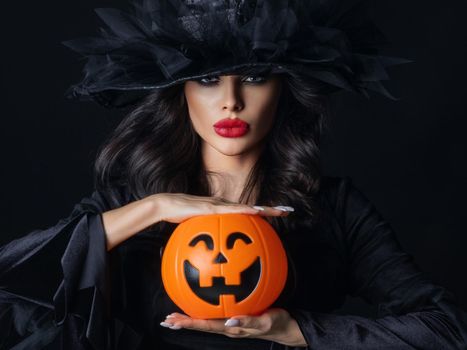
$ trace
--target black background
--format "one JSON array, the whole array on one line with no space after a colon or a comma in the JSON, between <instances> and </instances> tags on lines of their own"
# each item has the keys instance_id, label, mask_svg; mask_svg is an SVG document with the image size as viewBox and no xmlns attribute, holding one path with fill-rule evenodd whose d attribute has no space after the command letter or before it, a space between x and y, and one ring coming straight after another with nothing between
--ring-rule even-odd
<instances>
[{"instance_id":1,"label":"black background","mask_svg":"<svg viewBox=\"0 0 467 350\"><path fill-rule=\"evenodd\" d=\"M324 173L340 176L349 175L393 227L404 249L414 256L416 263L435 281L445 286L457 296L463 308L467 310L467 231L465 227L467 165L466 130L467 26L464 21L467 10L467 2L458 0L432 1L385 0L375 2L373 11L378 24L394 45L383 53L410 58L414 63L390 68L392 80L385 85L401 100L393 101L375 94L369 99L345 92L333 96L333 112L329 120L329 129L323 144ZM0 244L39 228L49 227L69 214L74 204L92 192L92 165L97 148L125 112L121 110L108 110L93 104L66 100L63 95L67 87L81 79L82 59L62 45L61 41L94 34L99 21L92 8L118 6L126 1L92 0L68 1L24 2L9 1L2 4L1 39L1 125L0 129L1 183L1 217ZM375 309L356 299L349 299L342 311L372 315Z\"/></svg>"}]
</instances>

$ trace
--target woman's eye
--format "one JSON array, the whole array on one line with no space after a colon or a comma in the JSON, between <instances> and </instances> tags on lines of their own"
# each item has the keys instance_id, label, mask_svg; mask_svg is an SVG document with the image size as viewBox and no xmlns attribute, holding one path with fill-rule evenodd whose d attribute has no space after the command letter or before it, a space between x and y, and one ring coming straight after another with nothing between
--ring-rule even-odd
<instances>
[{"instance_id":1,"label":"woman's eye","mask_svg":"<svg viewBox=\"0 0 467 350\"><path fill-rule=\"evenodd\" d=\"M201 78L197 80L200 83L204 85L208 85L216 81L211 80L216 78L215 77L203 77L205 78Z\"/></svg>"},{"instance_id":2,"label":"woman's eye","mask_svg":"<svg viewBox=\"0 0 467 350\"><path fill-rule=\"evenodd\" d=\"M264 77L260 76L247 76L245 79L245 81L255 83L260 83L266 80ZM249 78L253 78L253 80L250 80L248 81Z\"/></svg>"},{"instance_id":3,"label":"woman's eye","mask_svg":"<svg viewBox=\"0 0 467 350\"><path fill-rule=\"evenodd\" d=\"M266 81L266 78L262 76L258 76L253 75L249 76L245 76L245 77L242 81L249 83L255 83L253 84L260 83ZM205 78L200 78L196 80L199 83L203 85L211 85L215 84L218 80L218 78L216 77L203 77Z\"/></svg>"}]
</instances>

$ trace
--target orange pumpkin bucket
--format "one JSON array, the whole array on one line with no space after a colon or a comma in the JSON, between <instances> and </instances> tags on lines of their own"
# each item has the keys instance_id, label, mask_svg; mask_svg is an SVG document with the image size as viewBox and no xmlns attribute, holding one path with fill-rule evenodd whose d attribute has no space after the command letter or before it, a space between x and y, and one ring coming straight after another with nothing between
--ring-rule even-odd
<instances>
[{"instance_id":1,"label":"orange pumpkin bucket","mask_svg":"<svg viewBox=\"0 0 467 350\"><path fill-rule=\"evenodd\" d=\"M239 214L229 213L197 216L180 223L169 238L162 257L162 279L166 292L173 302L189 316L202 319L225 318L237 315L253 315L260 314L276 300L284 288L287 276L287 257L280 239L272 226L264 219L257 215Z\"/></svg>"}]
</instances>

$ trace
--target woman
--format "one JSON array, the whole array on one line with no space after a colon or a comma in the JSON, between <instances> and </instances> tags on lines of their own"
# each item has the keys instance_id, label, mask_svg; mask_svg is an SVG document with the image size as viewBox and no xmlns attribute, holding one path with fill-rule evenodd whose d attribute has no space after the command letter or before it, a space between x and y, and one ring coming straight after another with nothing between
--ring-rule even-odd
<instances>
[{"instance_id":1,"label":"woman","mask_svg":"<svg viewBox=\"0 0 467 350\"><path fill-rule=\"evenodd\" d=\"M364 93L371 89L386 93L379 81L385 77L384 67L395 61L374 55L367 42L351 31L348 20L336 21L333 8L306 2L279 1L275 2L143 1L132 16L113 10L97 11L107 25L100 38L66 43L89 57L85 79L70 92L112 107L138 103L100 149L95 165L96 191L76 205L71 214L48 229L35 231L0 248L0 333L3 347L19 349L239 349L303 348L324 349L457 349L466 347L466 316L447 290L430 282L401 249L389 224L349 179L321 175L318 144L324 127L327 94L336 86ZM161 284L160 263L162 249L176 225L191 216L232 212L261 215L275 227L286 248L291 268L285 289L273 307L256 317L239 315L228 320L193 320L172 303ZM331 314L342 304L347 294L360 297L379 306L377 319Z\"/></svg>"}]
</instances>

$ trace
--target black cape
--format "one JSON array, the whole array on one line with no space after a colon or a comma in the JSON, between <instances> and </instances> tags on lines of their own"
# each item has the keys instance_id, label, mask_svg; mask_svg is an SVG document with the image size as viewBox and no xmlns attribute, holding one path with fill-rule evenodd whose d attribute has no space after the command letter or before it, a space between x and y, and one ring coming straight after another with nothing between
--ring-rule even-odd
<instances>
[{"instance_id":1,"label":"black cape","mask_svg":"<svg viewBox=\"0 0 467 350\"><path fill-rule=\"evenodd\" d=\"M287 349L282 345L258 339L236 339L216 334L185 330L169 330L158 325L169 313L180 310L169 299L161 283L160 272L160 253L164 240L145 230L107 252L101 213L126 204L133 200L124 188L113 188L106 191L96 191L76 205L68 217L60 220L55 226L42 230L36 230L0 248L0 349L139 349ZM318 195L324 219L310 231L304 223L283 238L294 267L280 304L296 319L311 349L467 349L467 313L460 308L453 294L444 288L431 282L413 261L412 256L403 251L392 228L348 177L325 177ZM377 319L332 313L344 303L346 295L357 296L378 307Z\"/></svg>"}]
</instances>

